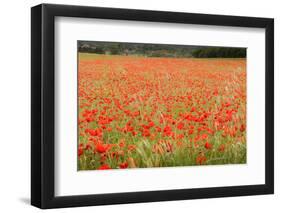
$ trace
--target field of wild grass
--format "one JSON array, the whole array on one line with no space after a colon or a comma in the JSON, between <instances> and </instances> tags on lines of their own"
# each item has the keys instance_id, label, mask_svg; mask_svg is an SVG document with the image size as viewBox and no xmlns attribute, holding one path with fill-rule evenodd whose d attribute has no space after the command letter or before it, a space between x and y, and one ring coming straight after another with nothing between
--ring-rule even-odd
<instances>
[{"instance_id":1,"label":"field of wild grass","mask_svg":"<svg viewBox=\"0 0 281 213\"><path fill-rule=\"evenodd\" d=\"M132 56L114 56L79 53L78 67L79 95L79 115L78 170L114 169L160 167L226 164L239 164L246 163L246 59L225 59L151 58Z\"/></svg>"}]
</instances>

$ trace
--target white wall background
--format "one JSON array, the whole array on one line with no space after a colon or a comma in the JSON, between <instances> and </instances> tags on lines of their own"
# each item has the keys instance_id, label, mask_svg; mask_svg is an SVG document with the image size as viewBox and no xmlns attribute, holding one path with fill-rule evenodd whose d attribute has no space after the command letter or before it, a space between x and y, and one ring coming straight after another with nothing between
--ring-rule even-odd
<instances>
[{"instance_id":1,"label":"white wall background","mask_svg":"<svg viewBox=\"0 0 281 213\"><path fill-rule=\"evenodd\" d=\"M29 205L30 189L30 7L43 2L35 0L23 1L21 0L1 1L0 14L1 29L0 34L0 94L1 99L0 110L0 139L1 143L0 160L1 169L0 180L0 212L39 212L40 210ZM50 210L52 212L91 212L95 211L110 212L147 212L151 211L160 212L169 212L173 211L182 212L229 212L277 212L281 207L281 149L279 132L281 127L281 75L279 71L281 67L279 59L281 52L280 40L281 34L281 24L280 1L269 0L257 1L235 0L231 1L219 0L204 1L200 0L191 1L185 0L174 0L170 1L158 0L151 1L139 0L109 0L105 1L99 0L63 0L51 1L45 0L44 3L70 4L96 6L159 10L216 14L270 17L275 18L275 133L275 195L195 200L151 203L118 205L64 209Z\"/></svg>"}]
</instances>

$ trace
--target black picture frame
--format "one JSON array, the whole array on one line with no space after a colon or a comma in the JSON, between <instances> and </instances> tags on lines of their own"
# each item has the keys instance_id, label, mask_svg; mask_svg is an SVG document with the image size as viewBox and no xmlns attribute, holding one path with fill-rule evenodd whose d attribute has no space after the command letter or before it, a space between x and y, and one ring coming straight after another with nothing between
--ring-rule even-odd
<instances>
[{"instance_id":1,"label":"black picture frame","mask_svg":"<svg viewBox=\"0 0 281 213\"><path fill-rule=\"evenodd\" d=\"M274 19L264 18L233 16L155 11L105 8L99 7L73 6L46 4L42 4L31 8L31 104L31 204L42 209L51 208L70 207L114 204L148 202L205 198L216 198L220 197L270 194L274 193ZM55 183L54 157L55 141L55 73L54 62L55 58L54 49L54 21L57 16L68 17L93 18L120 20L124 20L154 22L191 24L244 27L255 28L261 28L265 29L266 35L265 62L266 108L265 112L266 116L265 121L265 184L257 185L235 186L216 187L212 188L185 189L154 191L103 194L63 196L57 197L54 195Z\"/></svg>"}]
</instances>

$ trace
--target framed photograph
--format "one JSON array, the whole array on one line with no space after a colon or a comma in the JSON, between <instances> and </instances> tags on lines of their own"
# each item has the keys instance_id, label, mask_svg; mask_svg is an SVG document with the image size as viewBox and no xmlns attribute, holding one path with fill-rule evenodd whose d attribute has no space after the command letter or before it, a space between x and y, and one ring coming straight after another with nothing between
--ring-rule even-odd
<instances>
[{"instance_id":1,"label":"framed photograph","mask_svg":"<svg viewBox=\"0 0 281 213\"><path fill-rule=\"evenodd\" d=\"M31 204L40 208L53 208L98 205L160 201L268 194L274 193L274 20L269 18L246 17L155 11L43 4L31 8L31 59L32 130L31 151Z\"/></svg>"}]
</instances>

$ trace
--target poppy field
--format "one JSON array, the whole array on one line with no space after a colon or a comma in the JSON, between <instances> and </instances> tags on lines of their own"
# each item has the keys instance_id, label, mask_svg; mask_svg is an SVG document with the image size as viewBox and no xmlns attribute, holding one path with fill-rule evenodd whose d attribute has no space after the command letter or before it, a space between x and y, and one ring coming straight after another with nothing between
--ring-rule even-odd
<instances>
[{"instance_id":1,"label":"poppy field","mask_svg":"<svg viewBox=\"0 0 281 213\"><path fill-rule=\"evenodd\" d=\"M115 55L78 53L78 170L94 170L140 168L208 165L231 164L241 164L246 163L247 154L246 143L246 58L185 58L149 57L130 55Z\"/></svg>"}]
</instances>

